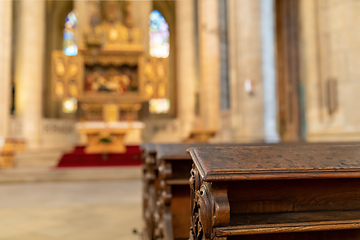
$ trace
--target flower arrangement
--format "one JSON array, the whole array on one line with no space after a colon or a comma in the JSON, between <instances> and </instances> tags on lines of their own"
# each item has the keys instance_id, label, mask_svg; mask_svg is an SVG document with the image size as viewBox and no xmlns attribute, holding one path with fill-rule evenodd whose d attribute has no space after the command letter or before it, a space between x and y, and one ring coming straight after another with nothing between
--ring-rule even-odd
<instances>
[{"instance_id":1,"label":"flower arrangement","mask_svg":"<svg viewBox=\"0 0 360 240\"><path fill-rule=\"evenodd\" d=\"M110 133L106 132L102 132L100 135L99 142L102 143L107 144L112 143L112 139L110 135Z\"/></svg>"}]
</instances>

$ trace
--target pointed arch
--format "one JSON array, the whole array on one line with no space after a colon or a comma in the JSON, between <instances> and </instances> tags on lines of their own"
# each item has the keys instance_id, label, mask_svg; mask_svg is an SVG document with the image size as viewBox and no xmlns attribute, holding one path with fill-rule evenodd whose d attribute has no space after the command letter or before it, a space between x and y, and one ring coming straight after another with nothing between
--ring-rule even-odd
<instances>
[{"instance_id":1,"label":"pointed arch","mask_svg":"<svg viewBox=\"0 0 360 240\"><path fill-rule=\"evenodd\" d=\"M149 24L150 44L149 42L150 48L150 55L152 56L161 58L165 58L169 57L170 49L170 37L169 26L165 19L162 15L158 10L153 10L150 15L149 18Z\"/></svg>"}]
</instances>

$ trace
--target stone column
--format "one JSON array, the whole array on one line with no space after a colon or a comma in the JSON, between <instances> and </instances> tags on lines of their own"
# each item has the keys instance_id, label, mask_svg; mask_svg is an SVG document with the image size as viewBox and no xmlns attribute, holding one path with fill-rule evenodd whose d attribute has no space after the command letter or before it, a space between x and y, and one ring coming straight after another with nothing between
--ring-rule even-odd
<instances>
[{"instance_id":1,"label":"stone column","mask_svg":"<svg viewBox=\"0 0 360 240\"><path fill-rule=\"evenodd\" d=\"M88 1L80 0L75 0L74 3L74 9L77 13L78 15L77 32L78 30L77 39L79 49L83 47L84 42L83 41L83 33L85 28L89 23L89 5L88 7L89 2Z\"/></svg>"},{"instance_id":2,"label":"stone column","mask_svg":"<svg viewBox=\"0 0 360 240\"><path fill-rule=\"evenodd\" d=\"M261 0L234 0L229 2L229 11L231 15L229 26L230 64L230 73L231 103L232 125L234 137L234 141L241 142L245 142L260 141L264 140L264 112L262 60L261 20ZM247 88L248 83L252 84L249 92Z\"/></svg>"},{"instance_id":3,"label":"stone column","mask_svg":"<svg viewBox=\"0 0 360 240\"><path fill-rule=\"evenodd\" d=\"M195 55L194 22L194 4L193 0L176 1L176 34L177 40L176 38L177 74L177 86L178 92L177 96L178 100L178 111L182 135L182 139L186 137L194 127L193 125L195 117Z\"/></svg>"},{"instance_id":4,"label":"stone column","mask_svg":"<svg viewBox=\"0 0 360 240\"><path fill-rule=\"evenodd\" d=\"M276 92L277 92L275 61L276 61L275 54L275 34L276 30L274 24L274 0L261 0L261 20L262 54L262 65L264 93L264 136L266 142L279 142L280 138L277 131L277 96Z\"/></svg>"},{"instance_id":5,"label":"stone column","mask_svg":"<svg viewBox=\"0 0 360 240\"><path fill-rule=\"evenodd\" d=\"M319 44L319 31L317 11L318 11L317 7L318 3L310 0L300 1L300 19L306 19L306 21L302 21L301 28L301 41L303 45L303 54L304 62L302 74L306 85L306 114L307 132L310 133L322 130L322 124L324 117L323 112L323 96L321 78L321 62Z\"/></svg>"},{"instance_id":6,"label":"stone column","mask_svg":"<svg viewBox=\"0 0 360 240\"><path fill-rule=\"evenodd\" d=\"M234 141L237 130L241 124L241 114L239 114L240 108L240 93L239 95L240 90L237 63L238 58L237 51L237 32L239 31L237 25L237 8L238 0L227 0L228 8L227 6L228 24L228 35L229 57L229 80L230 102L230 107L231 125L233 141Z\"/></svg>"},{"instance_id":7,"label":"stone column","mask_svg":"<svg viewBox=\"0 0 360 240\"><path fill-rule=\"evenodd\" d=\"M0 31L0 86L0 142L2 138L6 138L9 132L10 101L10 97L11 89L10 91L11 73L11 65L12 33L12 0L4 0L0 2L0 14L1 18Z\"/></svg>"},{"instance_id":8,"label":"stone column","mask_svg":"<svg viewBox=\"0 0 360 240\"><path fill-rule=\"evenodd\" d=\"M39 147L41 138L42 100L43 74L44 65L45 11L45 1L41 0L37 1L27 0L20 0L17 18L18 27L16 49L15 75L16 85L16 116L22 120L23 124L23 134L28 148L34 148Z\"/></svg>"},{"instance_id":9,"label":"stone column","mask_svg":"<svg viewBox=\"0 0 360 240\"><path fill-rule=\"evenodd\" d=\"M140 28L142 36L142 43L144 47L144 52L145 54L149 54L149 17L153 9L152 8L152 1L132 1L132 6L134 21L134 26Z\"/></svg>"},{"instance_id":10,"label":"stone column","mask_svg":"<svg viewBox=\"0 0 360 240\"><path fill-rule=\"evenodd\" d=\"M199 50L200 72L200 113L202 120L203 128L209 128L217 130L219 129L220 104L219 101L220 89L219 81L220 75L219 68L220 54L219 23L218 0L198 0L199 18Z\"/></svg>"}]
</instances>

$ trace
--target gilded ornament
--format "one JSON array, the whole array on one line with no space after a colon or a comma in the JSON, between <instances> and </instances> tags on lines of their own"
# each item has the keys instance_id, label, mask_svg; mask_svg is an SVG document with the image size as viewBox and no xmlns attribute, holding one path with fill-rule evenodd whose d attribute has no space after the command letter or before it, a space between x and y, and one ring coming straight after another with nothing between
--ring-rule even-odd
<instances>
[{"instance_id":1,"label":"gilded ornament","mask_svg":"<svg viewBox=\"0 0 360 240\"><path fill-rule=\"evenodd\" d=\"M57 58L55 63L56 67L55 65L56 74L61 77L64 76L65 72L64 60L61 58Z\"/></svg>"},{"instance_id":2,"label":"gilded ornament","mask_svg":"<svg viewBox=\"0 0 360 240\"><path fill-rule=\"evenodd\" d=\"M55 94L57 98L62 98L64 95L64 86L62 81L58 79L56 82L55 89Z\"/></svg>"}]
</instances>

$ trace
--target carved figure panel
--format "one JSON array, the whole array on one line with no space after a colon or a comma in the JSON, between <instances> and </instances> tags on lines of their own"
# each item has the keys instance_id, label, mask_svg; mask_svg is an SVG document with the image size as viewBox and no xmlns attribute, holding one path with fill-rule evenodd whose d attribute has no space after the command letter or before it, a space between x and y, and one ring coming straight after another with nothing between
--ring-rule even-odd
<instances>
[{"instance_id":1,"label":"carved figure panel","mask_svg":"<svg viewBox=\"0 0 360 240\"><path fill-rule=\"evenodd\" d=\"M138 66L133 66L126 65L116 66L110 65L102 67L98 65L85 65L85 92L112 92L119 93L136 92L138 89Z\"/></svg>"},{"instance_id":2,"label":"carved figure panel","mask_svg":"<svg viewBox=\"0 0 360 240\"><path fill-rule=\"evenodd\" d=\"M80 93L80 87L81 89L80 83L83 77L83 59L81 55L73 56L69 56L65 55L62 51L54 51L52 55L52 98L55 100L61 100L65 98L70 97L78 98Z\"/></svg>"},{"instance_id":3,"label":"carved figure panel","mask_svg":"<svg viewBox=\"0 0 360 240\"><path fill-rule=\"evenodd\" d=\"M169 74L169 63L167 58L159 58L148 56L144 58L144 63L143 61L144 71L143 75L144 81L144 87L145 95L147 99L156 98L168 98L169 96L168 84Z\"/></svg>"},{"instance_id":4,"label":"carved figure panel","mask_svg":"<svg viewBox=\"0 0 360 240\"><path fill-rule=\"evenodd\" d=\"M52 90L54 100L62 100L68 97L76 98L81 103L108 103L137 104L148 100L152 98L168 98L168 88L169 66L168 59L158 58L145 56L141 42L141 38L140 29L133 26L132 11L132 6L131 1L95 1L90 4L91 7L89 12L90 20L89 24L84 31L84 43L76 56L66 56L60 51L53 51L52 68Z\"/></svg>"},{"instance_id":5,"label":"carved figure panel","mask_svg":"<svg viewBox=\"0 0 360 240\"><path fill-rule=\"evenodd\" d=\"M84 102L111 103L119 102L126 103L138 103L144 101L142 78L142 56L138 53L127 53L116 51L100 51L95 59L89 51L81 51L84 57L84 78L82 79L80 93L80 101Z\"/></svg>"}]
</instances>

